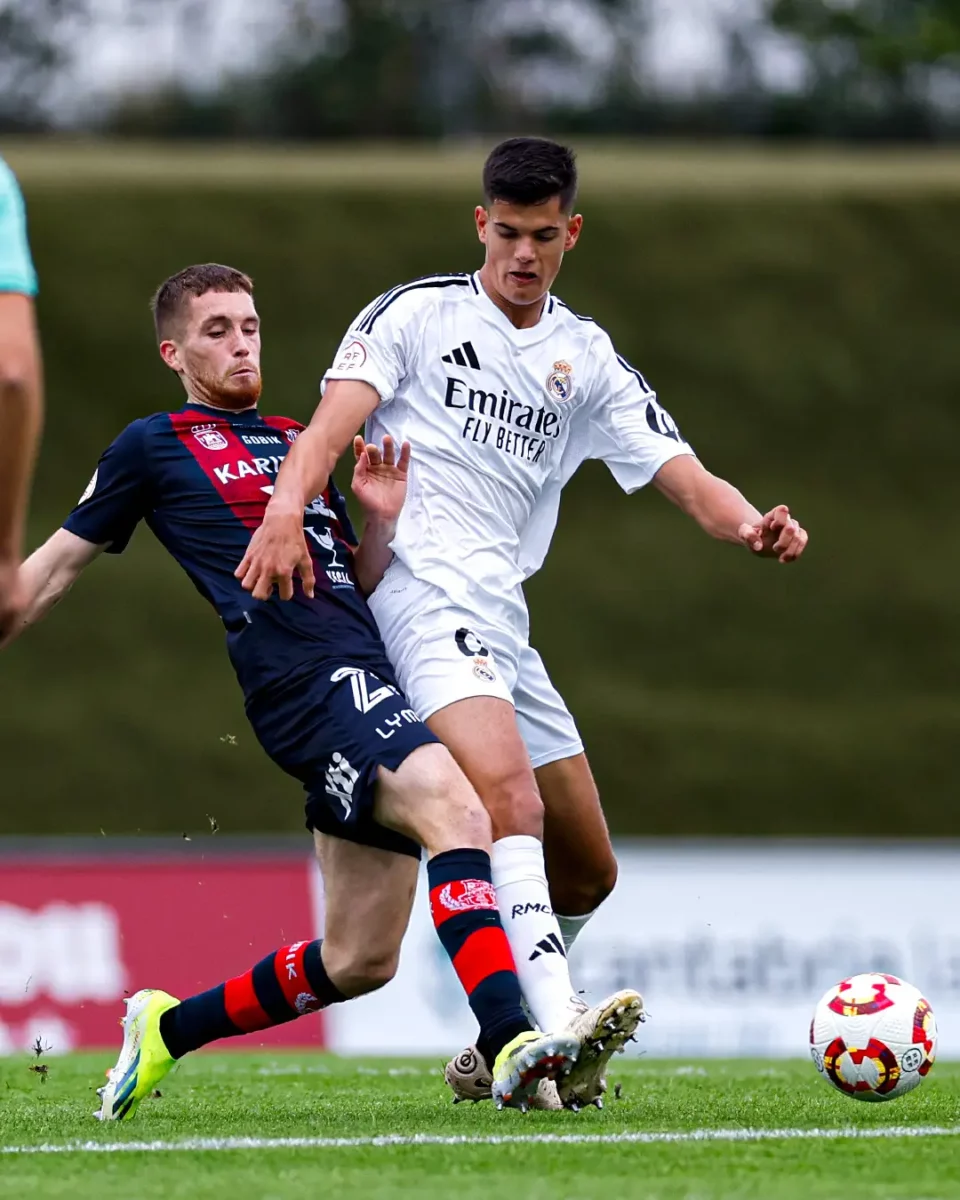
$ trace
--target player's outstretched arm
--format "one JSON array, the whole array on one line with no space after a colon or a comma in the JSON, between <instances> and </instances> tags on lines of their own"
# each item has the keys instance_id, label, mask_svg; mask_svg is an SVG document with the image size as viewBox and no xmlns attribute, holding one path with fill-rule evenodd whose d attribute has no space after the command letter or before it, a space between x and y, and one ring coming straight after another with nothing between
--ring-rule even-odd
<instances>
[{"instance_id":1,"label":"player's outstretched arm","mask_svg":"<svg viewBox=\"0 0 960 1200\"><path fill-rule=\"evenodd\" d=\"M808 541L808 534L791 515L787 505L780 505L762 515L733 485L707 471L698 460L688 454L671 459L660 468L653 481L658 490L694 520L713 537L746 546L754 554L765 557L775 557L782 563L794 562L803 553Z\"/></svg>"},{"instance_id":2,"label":"player's outstretched arm","mask_svg":"<svg viewBox=\"0 0 960 1200\"><path fill-rule=\"evenodd\" d=\"M354 555L354 566L360 587L365 596L369 596L380 582L393 557L390 546L396 533L397 523L405 497L411 450L410 442L403 442L398 456L394 439L385 436L382 449L374 444L367 444L362 437L356 436L353 445L355 460L352 489L363 510L365 521L360 544Z\"/></svg>"},{"instance_id":3,"label":"player's outstretched arm","mask_svg":"<svg viewBox=\"0 0 960 1200\"><path fill-rule=\"evenodd\" d=\"M26 294L0 293L0 638L8 625L17 623L22 598L17 579L28 494L39 440L42 417L42 386L40 352L36 333L33 300Z\"/></svg>"},{"instance_id":4,"label":"player's outstretched arm","mask_svg":"<svg viewBox=\"0 0 960 1200\"><path fill-rule=\"evenodd\" d=\"M291 599L293 595L293 574L299 573L306 594L312 597L314 588L313 569L303 530L303 508L325 489L334 466L347 447L356 431L379 403L379 395L371 385L356 381L331 381L307 429L303 431L288 453L281 468L261 526L255 530L243 559L235 573L245 589L261 600L268 599L277 585L281 599Z\"/></svg>"},{"instance_id":5,"label":"player's outstretched arm","mask_svg":"<svg viewBox=\"0 0 960 1200\"><path fill-rule=\"evenodd\" d=\"M18 581L22 599L22 608L15 623L0 641L0 648L7 646L29 626L38 622L65 595L84 569L105 549L105 545L96 545L61 527L20 566Z\"/></svg>"}]
</instances>

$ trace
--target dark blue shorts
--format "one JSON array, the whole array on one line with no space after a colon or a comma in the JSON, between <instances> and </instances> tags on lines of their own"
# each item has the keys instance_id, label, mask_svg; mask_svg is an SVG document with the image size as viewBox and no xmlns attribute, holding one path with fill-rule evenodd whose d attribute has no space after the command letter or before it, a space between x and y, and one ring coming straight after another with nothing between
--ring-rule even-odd
<instances>
[{"instance_id":1,"label":"dark blue shorts","mask_svg":"<svg viewBox=\"0 0 960 1200\"><path fill-rule=\"evenodd\" d=\"M411 710L385 660L381 667L345 661L322 660L298 672L295 681L248 696L245 710L260 744L275 763L302 783L307 793L306 809L307 827L362 844L420 857L420 847L410 839L375 822L373 811L378 766L395 771L414 749L438 740Z\"/></svg>"}]
</instances>

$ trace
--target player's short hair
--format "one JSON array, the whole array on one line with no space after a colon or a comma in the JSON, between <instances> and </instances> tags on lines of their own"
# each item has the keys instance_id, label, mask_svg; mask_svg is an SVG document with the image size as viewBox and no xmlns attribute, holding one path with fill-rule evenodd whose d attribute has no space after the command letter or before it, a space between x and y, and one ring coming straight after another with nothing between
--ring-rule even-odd
<instances>
[{"instance_id":1,"label":"player's short hair","mask_svg":"<svg viewBox=\"0 0 960 1200\"><path fill-rule=\"evenodd\" d=\"M578 175L574 152L569 148L550 140L531 137L516 137L502 142L493 149L486 160L483 171L483 189L488 204L498 200L517 205L537 205L559 195L561 208L565 213L572 210L577 195Z\"/></svg>"},{"instance_id":2,"label":"player's short hair","mask_svg":"<svg viewBox=\"0 0 960 1200\"><path fill-rule=\"evenodd\" d=\"M211 291L233 293L243 292L253 295L253 281L248 275L232 267L214 263L208 263L189 266L170 277L161 284L151 300L151 310L153 314L158 342L172 336L189 300L200 297Z\"/></svg>"}]
</instances>

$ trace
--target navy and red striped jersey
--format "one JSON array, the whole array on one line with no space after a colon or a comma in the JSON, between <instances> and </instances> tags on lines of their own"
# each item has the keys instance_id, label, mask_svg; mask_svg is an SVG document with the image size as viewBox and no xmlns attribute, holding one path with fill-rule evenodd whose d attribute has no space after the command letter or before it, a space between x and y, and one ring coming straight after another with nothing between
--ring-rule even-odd
<instances>
[{"instance_id":1,"label":"navy and red striped jersey","mask_svg":"<svg viewBox=\"0 0 960 1200\"><path fill-rule=\"evenodd\" d=\"M386 656L372 615L357 585L351 548L356 542L344 500L333 483L305 509L304 528L316 575L315 597L309 600L297 580L293 601L256 601L234 576L254 530L261 524L282 460L304 425L281 416L262 416L255 410L232 413L189 402L180 411L156 414L132 422L105 451L82 498L63 524L68 531L113 553L122 553L140 520L145 522L219 614L230 633L230 652L242 684L248 693L285 676L300 663L320 657L382 663Z\"/></svg>"}]
</instances>

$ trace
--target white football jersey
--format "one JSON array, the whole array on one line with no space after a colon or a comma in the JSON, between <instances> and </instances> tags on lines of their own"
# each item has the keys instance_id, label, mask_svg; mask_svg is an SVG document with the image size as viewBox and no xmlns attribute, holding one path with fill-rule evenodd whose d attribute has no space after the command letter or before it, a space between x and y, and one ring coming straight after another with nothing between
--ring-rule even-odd
<instances>
[{"instance_id":1,"label":"white football jersey","mask_svg":"<svg viewBox=\"0 0 960 1200\"><path fill-rule=\"evenodd\" d=\"M645 486L669 458L693 453L641 374L617 355L607 334L591 319L580 316L549 294L538 325L518 330L486 294L476 273L430 276L393 288L365 309L347 333L324 380L361 380L376 388L381 402L367 423L367 440L380 443L384 435L413 444L408 494L392 550L416 577L436 585L453 604L506 628L525 630L527 618L521 583L543 563L556 524L561 489L586 458L602 458L626 492Z\"/></svg>"}]
</instances>

